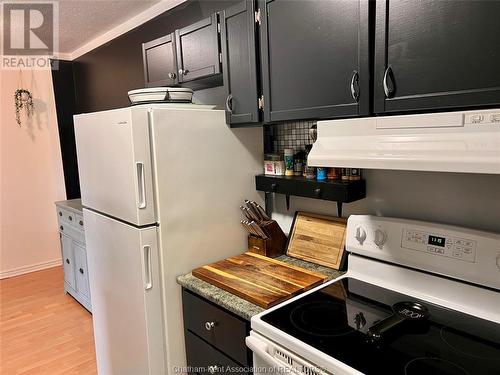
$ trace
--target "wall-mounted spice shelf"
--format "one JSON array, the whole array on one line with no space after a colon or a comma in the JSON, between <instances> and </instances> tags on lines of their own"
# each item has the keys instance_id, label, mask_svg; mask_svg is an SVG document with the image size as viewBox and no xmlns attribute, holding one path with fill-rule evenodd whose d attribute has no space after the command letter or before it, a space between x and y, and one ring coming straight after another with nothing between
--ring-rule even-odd
<instances>
[{"instance_id":1,"label":"wall-mounted spice shelf","mask_svg":"<svg viewBox=\"0 0 500 375\"><path fill-rule=\"evenodd\" d=\"M359 200L365 198L366 194L366 185L364 180L351 181L331 180L318 181L317 179L312 180L299 176L280 176L266 175L262 174L255 177L256 189L266 193L266 209L269 207L268 200L271 193L282 194L286 196L286 205L289 210L290 196L297 196L318 199L333 201L337 202L338 217L342 217L342 204Z\"/></svg>"}]
</instances>

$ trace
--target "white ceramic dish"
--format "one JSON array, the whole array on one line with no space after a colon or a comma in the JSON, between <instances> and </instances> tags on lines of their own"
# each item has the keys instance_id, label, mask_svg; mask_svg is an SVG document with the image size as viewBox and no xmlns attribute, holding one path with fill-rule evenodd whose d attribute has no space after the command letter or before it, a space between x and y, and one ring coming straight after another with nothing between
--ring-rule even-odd
<instances>
[{"instance_id":1,"label":"white ceramic dish","mask_svg":"<svg viewBox=\"0 0 500 375\"><path fill-rule=\"evenodd\" d=\"M192 102L193 90L188 88L166 87L155 87L153 88L148 88L132 90L128 92L129 99L132 105L136 104L151 103L160 103L177 102L190 103Z\"/></svg>"}]
</instances>

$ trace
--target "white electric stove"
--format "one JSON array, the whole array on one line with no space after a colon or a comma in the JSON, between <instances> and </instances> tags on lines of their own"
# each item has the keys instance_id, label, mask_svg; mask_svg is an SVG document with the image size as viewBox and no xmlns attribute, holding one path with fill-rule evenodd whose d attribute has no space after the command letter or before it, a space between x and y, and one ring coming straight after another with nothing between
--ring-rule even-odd
<instances>
[{"instance_id":1,"label":"white electric stove","mask_svg":"<svg viewBox=\"0 0 500 375\"><path fill-rule=\"evenodd\" d=\"M353 215L348 219L346 249L349 253L347 273L342 276L253 317L251 323L252 330L245 343L253 352L255 374L267 374L271 372L294 373L301 375L345 374L430 375L483 375L500 374L500 235L431 223L369 216Z\"/></svg>"}]
</instances>

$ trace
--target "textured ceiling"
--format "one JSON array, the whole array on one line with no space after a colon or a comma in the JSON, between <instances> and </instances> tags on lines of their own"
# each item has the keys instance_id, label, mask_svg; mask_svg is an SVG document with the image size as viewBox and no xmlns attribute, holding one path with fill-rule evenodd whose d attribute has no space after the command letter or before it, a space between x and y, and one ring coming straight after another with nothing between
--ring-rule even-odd
<instances>
[{"instance_id":1,"label":"textured ceiling","mask_svg":"<svg viewBox=\"0 0 500 375\"><path fill-rule=\"evenodd\" d=\"M59 49L61 53L70 53L91 40L135 16L159 2L161 0L59 0Z\"/></svg>"}]
</instances>

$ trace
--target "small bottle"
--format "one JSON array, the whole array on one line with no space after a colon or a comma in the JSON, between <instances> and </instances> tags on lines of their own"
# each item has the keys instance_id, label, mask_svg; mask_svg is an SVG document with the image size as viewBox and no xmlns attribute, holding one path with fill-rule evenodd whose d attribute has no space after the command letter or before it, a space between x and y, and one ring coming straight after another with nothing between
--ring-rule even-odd
<instances>
[{"instance_id":1,"label":"small bottle","mask_svg":"<svg viewBox=\"0 0 500 375\"><path fill-rule=\"evenodd\" d=\"M348 181L350 178L350 168L342 168L341 171L341 180L346 181Z\"/></svg>"},{"instance_id":2,"label":"small bottle","mask_svg":"<svg viewBox=\"0 0 500 375\"><path fill-rule=\"evenodd\" d=\"M357 168L351 168L350 170L350 174L349 179L353 181L356 181L361 179L361 170Z\"/></svg>"},{"instance_id":3,"label":"small bottle","mask_svg":"<svg viewBox=\"0 0 500 375\"><path fill-rule=\"evenodd\" d=\"M316 168L308 165L307 162L307 157L312 148L312 144L310 144L305 146L306 151L305 170L305 175L306 179L315 179L316 177Z\"/></svg>"},{"instance_id":4,"label":"small bottle","mask_svg":"<svg viewBox=\"0 0 500 375\"><path fill-rule=\"evenodd\" d=\"M284 150L285 175L287 176L293 176L294 174L294 150L290 148L288 148Z\"/></svg>"},{"instance_id":5,"label":"small bottle","mask_svg":"<svg viewBox=\"0 0 500 375\"><path fill-rule=\"evenodd\" d=\"M341 177L337 174L338 172L338 168L328 168L327 173L327 179L330 180L336 180L340 178Z\"/></svg>"},{"instance_id":6,"label":"small bottle","mask_svg":"<svg viewBox=\"0 0 500 375\"><path fill-rule=\"evenodd\" d=\"M326 168L322 167L317 167L317 180L322 181L322 180L326 180L327 177Z\"/></svg>"},{"instance_id":7,"label":"small bottle","mask_svg":"<svg viewBox=\"0 0 500 375\"><path fill-rule=\"evenodd\" d=\"M278 160L274 162L274 167L275 175L277 175L281 176L285 175L285 164L283 160Z\"/></svg>"},{"instance_id":8,"label":"small bottle","mask_svg":"<svg viewBox=\"0 0 500 375\"><path fill-rule=\"evenodd\" d=\"M294 175L297 176L302 176L304 163L305 156L305 152L302 150L301 150L297 152L294 157Z\"/></svg>"}]
</instances>

